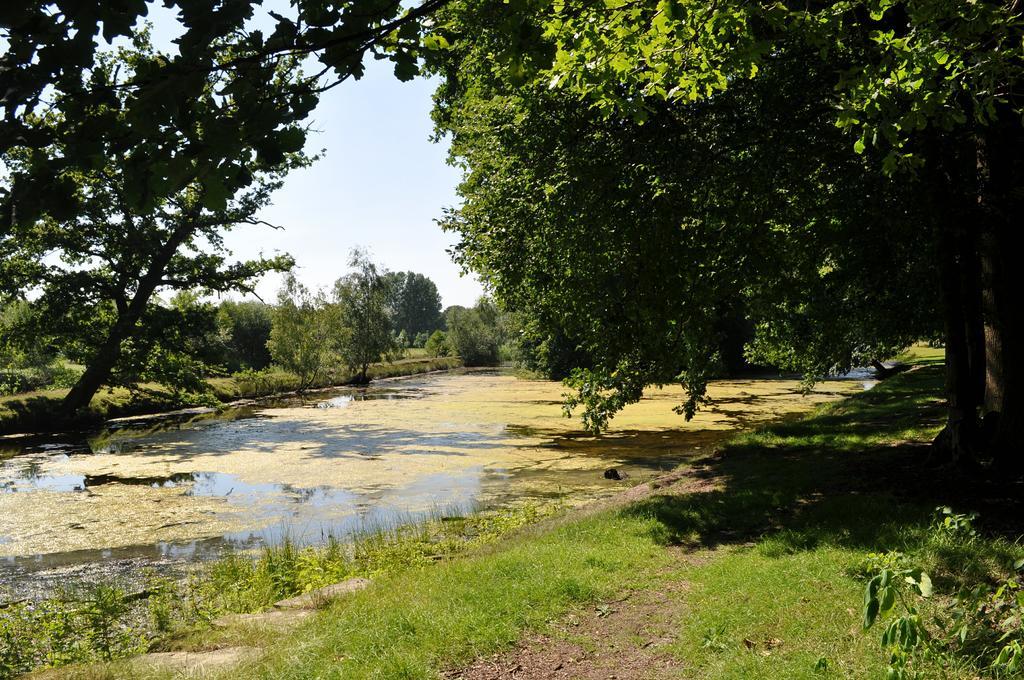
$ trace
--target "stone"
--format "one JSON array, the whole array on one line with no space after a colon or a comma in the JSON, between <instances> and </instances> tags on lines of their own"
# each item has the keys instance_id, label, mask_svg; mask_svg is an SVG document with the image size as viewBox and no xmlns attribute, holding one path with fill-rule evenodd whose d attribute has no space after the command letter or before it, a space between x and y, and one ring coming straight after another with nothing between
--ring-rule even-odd
<instances>
[{"instance_id":1,"label":"stone","mask_svg":"<svg viewBox=\"0 0 1024 680\"><path fill-rule=\"evenodd\" d=\"M277 602L274 607L278 609L303 609L308 610L320 608L329 602L342 596L365 588L370 584L370 580L363 578L352 578L304 594Z\"/></svg>"},{"instance_id":2,"label":"stone","mask_svg":"<svg viewBox=\"0 0 1024 680\"><path fill-rule=\"evenodd\" d=\"M279 609L264 612L241 614L230 614L221 616L210 623L215 628L222 629L243 626L261 626L285 629L293 627L312 614L312 610L300 609Z\"/></svg>"},{"instance_id":3,"label":"stone","mask_svg":"<svg viewBox=\"0 0 1024 680\"><path fill-rule=\"evenodd\" d=\"M132 663L173 671L176 676L199 677L217 674L231 669L256 657L261 651L256 647L228 647L214 650L194 652L163 652L146 654L135 659Z\"/></svg>"}]
</instances>

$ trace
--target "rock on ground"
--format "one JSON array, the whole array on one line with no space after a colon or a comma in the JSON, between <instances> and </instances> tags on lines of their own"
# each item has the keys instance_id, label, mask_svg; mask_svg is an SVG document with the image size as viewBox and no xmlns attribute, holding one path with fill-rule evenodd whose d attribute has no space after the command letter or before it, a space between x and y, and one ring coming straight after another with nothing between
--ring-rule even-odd
<instances>
[{"instance_id":1,"label":"rock on ground","mask_svg":"<svg viewBox=\"0 0 1024 680\"><path fill-rule=\"evenodd\" d=\"M261 651L256 647L229 647L220 649L200 652L166 652L146 654L134 660L133 665L157 667L188 677L201 677L226 671L256 657Z\"/></svg>"},{"instance_id":2,"label":"rock on ground","mask_svg":"<svg viewBox=\"0 0 1024 680\"><path fill-rule=\"evenodd\" d=\"M257 613L241 614L230 614L219 617L212 621L212 627L220 629L232 628L242 626L250 626L271 627L281 629L289 629L297 625L312 614L312 610L296 609L281 609Z\"/></svg>"},{"instance_id":3,"label":"rock on ground","mask_svg":"<svg viewBox=\"0 0 1024 680\"><path fill-rule=\"evenodd\" d=\"M370 579L360 578L352 578L298 596L279 601L273 606L278 609L316 609L325 605L330 601L349 593L366 588L370 583Z\"/></svg>"}]
</instances>

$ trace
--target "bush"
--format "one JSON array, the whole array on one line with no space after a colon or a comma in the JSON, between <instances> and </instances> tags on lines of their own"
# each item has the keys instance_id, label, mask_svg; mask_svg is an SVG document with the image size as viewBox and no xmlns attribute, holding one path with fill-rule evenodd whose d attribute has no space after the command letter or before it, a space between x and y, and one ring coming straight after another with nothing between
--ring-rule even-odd
<instances>
[{"instance_id":1,"label":"bush","mask_svg":"<svg viewBox=\"0 0 1024 680\"><path fill-rule=\"evenodd\" d=\"M428 356L435 357L446 357L451 355L452 349L448 341L447 335L444 331L438 330L431 334L424 344Z\"/></svg>"},{"instance_id":2,"label":"bush","mask_svg":"<svg viewBox=\"0 0 1024 680\"><path fill-rule=\"evenodd\" d=\"M245 369L259 370L267 367L271 361L270 351L267 347L272 327L272 310L270 306L258 301L246 301L242 302L226 301L219 306L218 323L225 334L224 363L229 371L234 372Z\"/></svg>"},{"instance_id":3,"label":"bush","mask_svg":"<svg viewBox=\"0 0 1024 680\"><path fill-rule=\"evenodd\" d=\"M484 316L476 309L453 309L449 315L448 322L448 341L451 347L462 359L465 366L493 366L499 364L499 341L497 328L485 322Z\"/></svg>"},{"instance_id":4,"label":"bush","mask_svg":"<svg viewBox=\"0 0 1024 680\"><path fill-rule=\"evenodd\" d=\"M998 677L1012 676L1024 669L1024 581L1021 577L1024 566L1019 547L1002 545L997 541L985 541L973 527L975 516L956 513L946 507L937 509L936 518L921 550L912 555L895 552L869 555L859 571L869 578L864 594L863 625L867 629L878 623L882 626L881 644L890 656L889 678L900 680L923 677L917 669L926 661L934 661L945 667L956 667L967 662L986 674ZM947 601L942 608L933 603L935 595ZM943 594L933 581L937 584L948 584ZM927 563L931 575L921 567Z\"/></svg>"}]
</instances>

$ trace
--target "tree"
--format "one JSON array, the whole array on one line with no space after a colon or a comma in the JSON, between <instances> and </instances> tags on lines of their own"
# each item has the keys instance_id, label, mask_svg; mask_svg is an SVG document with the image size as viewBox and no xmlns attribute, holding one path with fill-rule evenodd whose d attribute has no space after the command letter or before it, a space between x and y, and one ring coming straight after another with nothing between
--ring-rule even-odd
<instances>
[{"instance_id":1,"label":"tree","mask_svg":"<svg viewBox=\"0 0 1024 680\"><path fill-rule=\"evenodd\" d=\"M48 384L60 358L47 337L35 334L38 324L35 310L29 302L22 300L12 300L5 304L0 304L0 395L17 393Z\"/></svg>"},{"instance_id":2,"label":"tree","mask_svg":"<svg viewBox=\"0 0 1024 680\"><path fill-rule=\"evenodd\" d=\"M648 384L683 383L690 397L678 410L690 416L702 401L706 382L721 366L723 310L740 309L760 335L759 347L774 347L774 359L817 376L891 353L936 327L933 301L937 287L929 249L914 246L930 236L929 207L914 183L890 178L853 151L834 122L834 64L808 70L806 48L781 46L756 80L743 79L728 91L689 107L640 96L647 117L641 122L628 111L582 107L577 93L524 77L514 63L494 65L484 57L504 39L508 8L475 6L476 11L446 13L442 28L454 46L439 71L449 76L438 93L435 117L441 133L452 134L453 162L469 170L460 189L464 206L448 215L446 225L462 237L455 252L461 264L478 272L507 308L533 316L547 334L570 338L587 364L569 374L587 425L600 430L623 405L637 400ZM552 48L542 41L521 56L524 63L545 58Z\"/></svg>"},{"instance_id":3,"label":"tree","mask_svg":"<svg viewBox=\"0 0 1024 680\"><path fill-rule=\"evenodd\" d=\"M312 0L300 0L269 14L272 30L251 30L249 23L261 1L235 0L230 6L181 0L163 2L178 20L177 53L154 57L116 87L125 94L126 122L105 112L112 91L108 83L90 78L103 56L100 38L110 45L119 39L135 39L151 3L139 0L130 3L93 3L86 8L77 3L5 3L0 10L0 36L7 47L0 60L0 155L17 148L31 149L36 159L32 166L20 168L0 190L0 211L3 229L36 221L45 215L68 219L77 209L74 184L66 181L66 174L93 167L97 149L89 142L117 138L125 148L146 147L151 173L140 174L138 181L157 193L181 190L196 178L227 187L236 181L236 167L224 161L251 144L252 129L233 120L217 127L214 145L190 158L192 173L182 171L178 148L157 147L164 123L176 116L178 105L203 97L211 78L233 83L228 90L241 111L263 119L265 94L277 77L268 68L282 59L314 55L323 68L301 83L302 96L290 102L277 101L302 119L312 111L320 92L346 79L362 77L366 54L395 63L395 76L406 81L418 74L417 57L425 50L440 48L437 39L420 42L425 20L448 0L427 0L411 9L390 0L360 0L339 5ZM77 112L54 126L40 128L31 118L47 106L51 97ZM290 132L266 130L263 152L271 154ZM322 82L330 74L334 82Z\"/></svg>"},{"instance_id":4,"label":"tree","mask_svg":"<svg viewBox=\"0 0 1024 680\"><path fill-rule=\"evenodd\" d=\"M272 327L272 310L270 306L260 301L225 301L219 306L218 321L226 336L223 361L228 369L233 372L245 369L260 370L271 364L271 357L267 347Z\"/></svg>"},{"instance_id":5,"label":"tree","mask_svg":"<svg viewBox=\"0 0 1024 680\"><path fill-rule=\"evenodd\" d=\"M394 296L385 273L380 272L364 251L352 250L349 265L354 271L338 280L334 288L334 299L338 309L339 322L346 330L340 353L346 366L356 373L353 381L364 384L370 381L367 374L368 366L394 354L399 349L392 327L389 303Z\"/></svg>"},{"instance_id":6,"label":"tree","mask_svg":"<svg viewBox=\"0 0 1024 680\"><path fill-rule=\"evenodd\" d=\"M612 6L553 3L540 23L553 45L547 82L585 97L605 112L616 110L643 120L653 99L698 108L745 82L758 79L780 52L802 47L813 70L836 63L830 77L836 98L833 122L850 133L847 145L902 182L920 180L920 191L935 205L924 246L931 254L932 269L939 276L946 352L948 415L946 429L936 442L939 451L952 458L970 460L983 453L1020 469L1024 464L1024 364L1020 352L1024 311L1017 301L1013 247L1016 216L1021 214L1024 177L1024 108L1018 95L1024 70L1024 27L1017 2L947 2L943 0L866 0L804 4L730 2L709 4L694 0L656 3L623 2ZM979 414L997 423L989 437L980 430Z\"/></svg>"},{"instance_id":7,"label":"tree","mask_svg":"<svg viewBox=\"0 0 1024 680\"><path fill-rule=\"evenodd\" d=\"M435 330L426 341L424 346L428 356L435 357L445 357L450 356L452 350L448 342L446 331L439 330Z\"/></svg>"},{"instance_id":8,"label":"tree","mask_svg":"<svg viewBox=\"0 0 1024 680\"><path fill-rule=\"evenodd\" d=\"M466 366L491 366L499 364L499 349L503 339L500 314L493 302L486 298L481 298L473 308L453 306L446 310L447 331L445 341L462 360Z\"/></svg>"},{"instance_id":9,"label":"tree","mask_svg":"<svg viewBox=\"0 0 1024 680\"><path fill-rule=\"evenodd\" d=\"M229 7L171 0L182 26L175 54L159 54L148 48L146 31L136 27L149 8L141 1L115 7L102 3L84 10L76 5L5 5L0 11L0 34L6 46L0 65L0 157L5 171L0 189L0 287L20 296L42 284L44 312L60 341L80 346L88 368L63 402L69 414L86 405L100 385L123 379L132 385L140 376L117 370L123 359L137 367L152 364L140 356L126 357L139 346L154 347L155 336L138 342L155 325L153 297L160 289L248 290L252 280L267 271L287 269L291 263L285 256L228 265L222 248L221 233L235 224L251 222L287 170L304 163L305 119L313 109L329 72L336 82L361 76L366 53L394 61L396 76L406 81L416 74L421 20L444 2L432 0L410 10L393 1L365 0L335 8L313 1L295 3L292 16L270 13L276 25L271 33L247 29L258 0L234 2ZM98 35L109 43L128 36L136 47L113 56L99 48ZM305 78L296 70L299 60L314 53L324 69ZM56 253L62 265L42 261L42 253Z\"/></svg>"},{"instance_id":10,"label":"tree","mask_svg":"<svg viewBox=\"0 0 1024 680\"><path fill-rule=\"evenodd\" d=\"M407 338L414 338L422 333L429 333L441 326L441 297L434 282L424 275L412 272L388 272L387 277L394 297L390 303L393 313L392 324L397 332L404 332Z\"/></svg>"},{"instance_id":11,"label":"tree","mask_svg":"<svg viewBox=\"0 0 1024 680\"><path fill-rule=\"evenodd\" d=\"M339 307L332 303L322 291L312 292L298 281L293 274L288 274L278 295L277 303L272 312L272 326L267 346L274 362L299 377L299 391L316 385L329 372L336 367L347 343L350 330L342 323Z\"/></svg>"},{"instance_id":12,"label":"tree","mask_svg":"<svg viewBox=\"0 0 1024 680\"><path fill-rule=\"evenodd\" d=\"M69 348L87 369L62 402L69 414L85 406L102 384L131 384L154 373L146 368L160 366L148 352L157 351L170 332L186 323L180 311L156 303L158 292L200 289L205 292L249 291L254 280L266 272L287 270L293 262L286 255L231 263L223 246L223 233L242 224L260 224L257 214L290 170L310 162L301 152L305 131L294 122L301 80L291 59L253 67L275 74L262 79L267 89L256 102L235 95L252 87L248 82L211 74L195 97L151 113L145 121L131 108L131 91L119 88L127 80L142 77L162 56L150 50L145 33L136 36L135 47L101 56L87 80L90 86L107 88L109 95L96 111L81 112L75 98L57 98L46 116L28 117L34 129L53 132L53 148L12 150L3 157L12 177L28 176L42 154L57 156L91 148L93 166L64 171L56 180L73 187L76 209L66 215L44 214L34 222L17 224L0 236L0 269L5 286L14 293L35 289L41 324L60 346ZM146 145L126 147L121 138L94 136L86 126L73 142L55 133L102 115L126 128L147 127ZM197 175L205 154L216 154L220 163L231 168L230 178ZM244 144L232 149L219 148L219 133L225 126L245 128ZM237 108L243 103L260 109L259 115Z\"/></svg>"}]
</instances>

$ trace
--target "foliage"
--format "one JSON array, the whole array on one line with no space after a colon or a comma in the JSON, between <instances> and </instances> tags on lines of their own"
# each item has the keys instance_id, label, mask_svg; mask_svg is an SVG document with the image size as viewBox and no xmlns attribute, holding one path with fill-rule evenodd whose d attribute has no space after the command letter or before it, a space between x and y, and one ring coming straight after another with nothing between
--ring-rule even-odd
<instances>
[{"instance_id":1,"label":"foliage","mask_svg":"<svg viewBox=\"0 0 1024 680\"><path fill-rule=\"evenodd\" d=\"M299 391L315 385L322 376L330 373L338 366L348 335L352 330L342 324L339 307L331 303L322 291L312 292L297 280L294 275L288 274L279 293L277 303L272 312L272 327L267 345L273 360L283 368L299 377Z\"/></svg>"},{"instance_id":2,"label":"foliage","mask_svg":"<svg viewBox=\"0 0 1024 680\"><path fill-rule=\"evenodd\" d=\"M20 393L36 389L68 387L77 380L81 372L63 362L52 345L34 334L34 330L38 327L37 312L31 303L23 300L14 300L0 307L0 396Z\"/></svg>"},{"instance_id":3,"label":"foliage","mask_svg":"<svg viewBox=\"0 0 1024 680\"><path fill-rule=\"evenodd\" d=\"M209 189L213 203L253 181L238 162L254 153L272 166L302 147L306 130L294 124L312 113L329 73L335 82L363 76L365 56L393 61L397 78L407 81L418 72L417 57L425 48L437 47L437 39L421 47L422 21L444 1L430 0L409 10L400 3L362 0L341 6L327 6L315 0L304 0L266 14L267 30L251 30L259 0L238 0L229 8L181 0L167 2L176 54L144 54L115 90L125 94L116 115L111 115L111 90L103 77L101 39L108 45L137 39L150 6L141 0L119 5L102 4L85 13L74 7L6 4L0 14L0 33L6 46L0 70L0 87L6 94L0 106L0 155L19 147L32 150L34 163L17 169L0 190L4 227L30 225L47 215L57 220L70 218L79 210L73 178L78 172L95 170L100 143L114 144L114 157L126 152L136 172L129 198L144 204L155 197L177 194L198 181ZM280 90L277 67L297 55L314 55L323 69ZM32 116L54 100L73 113L44 127ZM210 82L223 97L222 106L207 108ZM162 144L169 129L181 135L183 144Z\"/></svg>"},{"instance_id":4,"label":"foliage","mask_svg":"<svg viewBox=\"0 0 1024 680\"><path fill-rule=\"evenodd\" d=\"M428 355L434 357L445 357L450 355L453 351L448 341L447 334L441 330L435 330L429 337L425 343L424 347Z\"/></svg>"},{"instance_id":5,"label":"foliage","mask_svg":"<svg viewBox=\"0 0 1024 680\"><path fill-rule=\"evenodd\" d=\"M151 66L167 58L151 49L146 30L135 33L132 46L100 55L90 71L80 75L82 87L100 88L108 94L85 110L76 96L56 96L45 114L26 113L22 120L49 143L44 146L14 146L3 157L8 180L30 176L50 157L73 158L88 150L90 164L59 170L52 183L71 189L72 206L38 206L38 219L23 220L33 209L18 203L27 211L0 233L0 268L5 290L16 295L34 290L35 334L87 368L64 404L72 412L85 406L101 384L132 386L148 380L165 382L174 388L195 389L205 370L190 338L191 326L210 310L201 304L163 305L158 302L159 293L247 291L264 272L285 270L293 264L287 255L233 263L223 245L223 234L239 225L260 223L256 216L289 171L311 162L301 151L305 131L296 124L302 78L292 58L253 67L266 78L266 91L260 94L259 116L240 110L253 83L217 71L198 78L200 89L189 99L141 113L126 82L148 77ZM228 173L216 179L199 171L211 154ZM223 148L225 126L244 133L237 148ZM103 135L88 126L102 119L109 129L121 129L124 135ZM287 138L273 153L266 153L267 139ZM145 135L145 143L125 144L137 132Z\"/></svg>"},{"instance_id":6,"label":"foliage","mask_svg":"<svg viewBox=\"0 0 1024 680\"><path fill-rule=\"evenodd\" d=\"M445 314L447 329L445 340L454 353L458 355L466 366L493 366L499 363L499 349L503 339L502 317L492 301L482 297L473 308L454 306L447 309Z\"/></svg>"},{"instance_id":7,"label":"foliage","mask_svg":"<svg viewBox=\"0 0 1024 680\"><path fill-rule=\"evenodd\" d=\"M931 233L927 200L913 180L890 178L852 150L835 121L834 73L846 63L840 57L824 61L808 47L780 39L754 79L736 79L727 90L686 107L638 94L635 102L647 112L642 123L615 106L583 107L576 89L551 88L548 75L527 65L542 64L558 46L556 39L523 46L521 65L489 58L500 51L515 8L466 1L443 12L443 29L455 47L437 58L437 72L447 77L434 99L438 133L452 134L452 163L467 170L459 189L464 205L447 215L444 225L460 237L455 256L465 268L478 272L505 308L524 316L528 343L549 355L533 362L550 365L576 393L567 405L580 408L588 427L603 427L619 408L639 398L648 384L681 383L690 395L678 410L689 418L701 404L708 379L724 370L729 332L725 309L740 317L734 325L757 333L750 358L817 376L887 356L940 327L936 312L937 282L931 252L918 246ZM525 35L543 29L545 14L520 16ZM611 17L630 16L624 3L607 8ZM597 5L579 10L584 17L603 12ZM599 34L606 25L598 21L585 31Z\"/></svg>"},{"instance_id":8,"label":"foliage","mask_svg":"<svg viewBox=\"0 0 1024 680\"><path fill-rule=\"evenodd\" d=\"M647 4L624 2L605 8L590 7L582 11L557 3L544 29L557 48L549 79L553 87L568 87L588 97L603 109L620 108L644 119L650 98L685 103L704 101L743 82L758 78L776 54L778 44L793 41L812 47L823 61L841 56L851 62L833 76L841 99L835 115L837 125L857 131L851 146L859 153L872 144L881 147L889 169L914 161L912 139L930 129L947 130L976 121L993 122L1022 75L1021 26L1012 3L950 3L939 0L881 1L877 0L831 1L808 6L730 2L713 6L687 0Z\"/></svg>"},{"instance_id":9,"label":"foliage","mask_svg":"<svg viewBox=\"0 0 1024 680\"><path fill-rule=\"evenodd\" d=\"M388 272L384 276L388 283L391 293L390 308L392 312L391 323L396 332L403 333L411 341L413 346L423 347L423 342L416 344L415 339L422 335L425 339L429 333L439 328L442 322L441 311L441 297L434 282L424 275L412 272Z\"/></svg>"},{"instance_id":10,"label":"foliage","mask_svg":"<svg viewBox=\"0 0 1024 680\"><path fill-rule=\"evenodd\" d=\"M220 304L218 310L218 322L225 336L222 362L229 372L234 372L247 369L258 370L266 368L272 362L267 344L269 340L272 324L272 310L270 306L260 301L225 301Z\"/></svg>"},{"instance_id":11,"label":"foliage","mask_svg":"<svg viewBox=\"0 0 1024 680\"><path fill-rule=\"evenodd\" d=\"M900 680L924 676L914 668L924 659L934 659L945 665L957 663L964 656L994 676L1015 675L1024 669L1024 594L1019 573L1024 567L1024 557L1003 566L1004 574L990 583L988 571L979 575L963 569L963 564L939 563L939 568L952 569L954 591L949 604L933 614L930 621L918 607L935 593L931 578L922 568L908 566L921 556L890 552L869 557L870 570L864 596L864 628L869 630L876 622L885 624L881 639L882 646L890 655L889 677ZM940 547L947 557L951 551L970 554L982 540L973 525L977 515L956 513L948 507L937 508L924 549Z\"/></svg>"},{"instance_id":12,"label":"foliage","mask_svg":"<svg viewBox=\"0 0 1024 680\"><path fill-rule=\"evenodd\" d=\"M100 660L107 661L140 653L147 648L151 638L147 631L138 629L132 619L132 605L125 590L115 584L100 584L85 592L69 593L37 603L15 603L0 610L0 678L14 677L37 668Z\"/></svg>"},{"instance_id":13,"label":"foliage","mask_svg":"<svg viewBox=\"0 0 1024 680\"><path fill-rule=\"evenodd\" d=\"M393 292L387 276L381 273L365 253L354 249L348 265L355 271L337 280L333 292L337 315L340 357L346 367L355 374L354 380L364 383L368 381L367 369L370 365L379 361L393 358L400 348L392 329L390 302L393 298Z\"/></svg>"}]
</instances>

